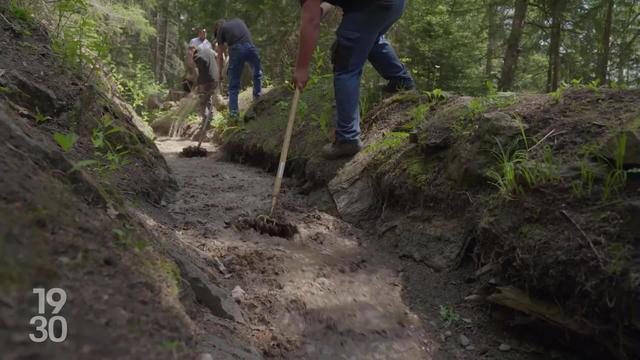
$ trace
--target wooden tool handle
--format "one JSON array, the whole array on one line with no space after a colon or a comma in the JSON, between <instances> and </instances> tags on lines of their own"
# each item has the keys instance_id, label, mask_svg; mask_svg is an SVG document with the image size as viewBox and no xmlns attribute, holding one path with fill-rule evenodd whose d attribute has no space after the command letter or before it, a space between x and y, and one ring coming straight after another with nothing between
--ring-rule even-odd
<instances>
[{"instance_id":1,"label":"wooden tool handle","mask_svg":"<svg viewBox=\"0 0 640 360\"><path fill-rule=\"evenodd\" d=\"M272 205L270 215L272 218L274 213L277 202L277 199L281 189L281 185L285 169L293 128L297 112L298 104L301 93L299 89L296 88L289 116L287 127L285 134L284 141L281 153L279 165L272 196Z\"/></svg>"}]
</instances>

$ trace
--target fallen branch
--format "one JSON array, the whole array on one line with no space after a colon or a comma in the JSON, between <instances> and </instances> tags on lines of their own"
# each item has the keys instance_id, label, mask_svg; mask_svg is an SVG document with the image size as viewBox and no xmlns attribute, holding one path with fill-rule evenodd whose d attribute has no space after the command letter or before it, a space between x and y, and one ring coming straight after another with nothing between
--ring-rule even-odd
<instances>
[{"instance_id":1,"label":"fallen branch","mask_svg":"<svg viewBox=\"0 0 640 360\"><path fill-rule=\"evenodd\" d=\"M540 319L560 327L568 329L576 333L584 335L593 335L595 330L585 321L568 316L560 307L554 304L532 299L528 294L521 290L513 287L498 287L497 292L487 297L486 300L492 303L504 306L521 312Z\"/></svg>"},{"instance_id":2,"label":"fallen branch","mask_svg":"<svg viewBox=\"0 0 640 360\"><path fill-rule=\"evenodd\" d=\"M572 217L564 210L562 210L561 213L577 228L586 240L588 244L598 259L599 263L600 263L601 267L604 267L603 262L603 257L598 251L588 235L586 233Z\"/></svg>"},{"instance_id":3,"label":"fallen branch","mask_svg":"<svg viewBox=\"0 0 640 360\"><path fill-rule=\"evenodd\" d=\"M557 136L566 133L566 131L562 131L558 132L557 133L555 129L553 129L539 141L526 151L530 152L539 146L550 137Z\"/></svg>"},{"instance_id":4,"label":"fallen branch","mask_svg":"<svg viewBox=\"0 0 640 360\"><path fill-rule=\"evenodd\" d=\"M15 31L17 28L14 24L9 21L2 13L0 13L0 17Z\"/></svg>"}]
</instances>

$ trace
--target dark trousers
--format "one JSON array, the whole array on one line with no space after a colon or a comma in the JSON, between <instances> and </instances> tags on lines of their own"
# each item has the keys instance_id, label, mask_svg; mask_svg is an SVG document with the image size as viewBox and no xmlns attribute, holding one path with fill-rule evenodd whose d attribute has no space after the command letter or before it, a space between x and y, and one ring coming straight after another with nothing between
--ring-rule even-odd
<instances>
[{"instance_id":1,"label":"dark trousers","mask_svg":"<svg viewBox=\"0 0 640 360\"><path fill-rule=\"evenodd\" d=\"M336 133L336 140L340 142L351 142L358 141L360 136L360 111L359 106L360 84L363 68L367 60L371 63L380 75L387 80L394 80L403 83L412 83L413 79L399 59L394 50L384 36L389 29L401 16L404 10L405 0L388 1L389 5L372 5L361 11L351 11L344 14L342 21L336 33L337 37L333 52L334 74L334 84L337 110Z\"/></svg>"},{"instance_id":2,"label":"dark trousers","mask_svg":"<svg viewBox=\"0 0 640 360\"><path fill-rule=\"evenodd\" d=\"M231 114L238 114L239 110L238 100L241 78L245 63L247 63L251 66L253 73L253 94L254 98L261 95L263 73L257 48L252 43L244 43L232 46L229 51L229 65L228 69L229 83L229 109Z\"/></svg>"}]
</instances>

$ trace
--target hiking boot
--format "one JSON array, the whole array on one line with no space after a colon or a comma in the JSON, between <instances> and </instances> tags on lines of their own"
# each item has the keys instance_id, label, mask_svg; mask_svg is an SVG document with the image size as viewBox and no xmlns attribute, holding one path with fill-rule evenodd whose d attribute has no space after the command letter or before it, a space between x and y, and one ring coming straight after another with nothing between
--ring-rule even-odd
<instances>
[{"instance_id":1,"label":"hiking boot","mask_svg":"<svg viewBox=\"0 0 640 360\"><path fill-rule=\"evenodd\" d=\"M416 88L414 80L390 80L387 85L385 85L382 89L383 92L391 94L398 93L398 92L412 90Z\"/></svg>"},{"instance_id":2,"label":"hiking boot","mask_svg":"<svg viewBox=\"0 0 640 360\"><path fill-rule=\"evenodd\" d=\"M324 159L330 160L334 160L346 157L350 157L358 153L363 147L360 140L352 142L336 142L325 145L322 149L322 155Z\"/></svg>"}]
</instances>

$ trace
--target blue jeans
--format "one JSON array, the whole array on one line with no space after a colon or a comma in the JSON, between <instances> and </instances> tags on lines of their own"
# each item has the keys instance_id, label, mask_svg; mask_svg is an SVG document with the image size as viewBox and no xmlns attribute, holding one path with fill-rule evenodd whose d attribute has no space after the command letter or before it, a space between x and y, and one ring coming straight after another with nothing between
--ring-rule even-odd
<instances>
[{"instance_id":1,"label":"blue jeans","mask_svg":"<svg viewBox=\"0 0 640 360\"><path fill-rule=\"evenodd\" d=\"M413 83L413 79L399 59L394 50L384 36L389 29L401 16L404 10L405 0L395 0L390 6L373 5L363 10L345 13L341 23L336 33L337 37L333 50L334 78L334 85L337 109L336 138L337 142L352 142L359 141L360 135L360 116L359 103L360 83L364 65L367 60L371 63L376 70L384 79L397 81L401 83Z\"/></svg>"},{"instance_id":2,"label":"blue jeans","mask_svg":"<svg viewBox=\"0 0 640 360\"><path fill-rule=\"evenodd\" d=\"M261 95L262 88L261 84L263 75L259 56L257 48L252 43L242 43L230 47L229 54L228 79L229 77L229 108L231 114L237 115L239 111L238 100L241 78L245 63L249 63L253 72L253 94L254 98Z\"/></svg>"}]
</instances>

